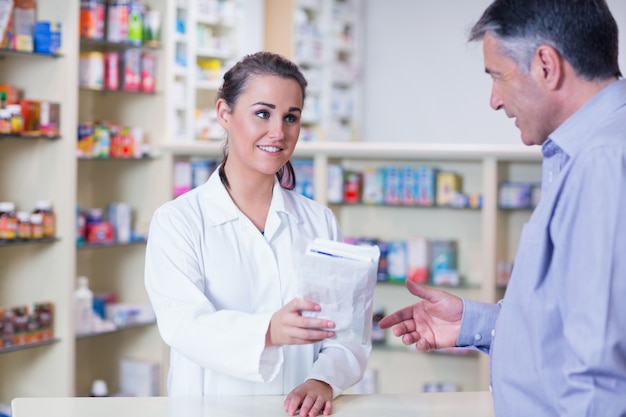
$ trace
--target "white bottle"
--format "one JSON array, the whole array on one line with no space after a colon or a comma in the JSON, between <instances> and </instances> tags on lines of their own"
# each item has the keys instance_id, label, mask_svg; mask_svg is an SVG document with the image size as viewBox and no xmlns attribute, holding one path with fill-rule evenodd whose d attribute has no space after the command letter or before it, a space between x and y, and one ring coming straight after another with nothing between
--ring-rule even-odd
<instances>
[{"instance_id":1,"label":"white bottle","mask_svg":"<svg viewBox=\"0 0 626 417\"><path fill-rule=\"evenodd\" d=\"M84 334L92 331L93 315L93 293L88 286L88 278L84 276L80 276L77 280L77 287L74 293L75 326L75 334Z\"/></svg>"}]
</instances>

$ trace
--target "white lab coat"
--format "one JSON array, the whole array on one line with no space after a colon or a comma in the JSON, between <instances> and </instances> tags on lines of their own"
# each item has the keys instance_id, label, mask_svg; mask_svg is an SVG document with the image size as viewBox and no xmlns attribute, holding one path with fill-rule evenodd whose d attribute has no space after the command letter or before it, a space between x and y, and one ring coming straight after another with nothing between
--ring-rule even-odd
<instances>
[{"instance_id":1,"label":"white lab coat","mask_svg":"<svg viewBox=\"0 0 626 417\"><path fill-rule=\"evenodd\" d=\"M285 190L275 183L264 236L237 207L222 184L216 171L206 183L157 209L150 224L145 267L145 285L156 314L158 327L164 341L171 347L168 392L170 396L223 395L284 395L307 379L318 379L331 384L334 397L360 380L363 374L371 348L370 344L346 344L328 340L314 344L265 347L265 337L272 314L296 296L294 272L294 247L303 240L309 241L316 237L340 240L341 234L336 219L329 209L294 192Z\"/></svg>"}]
</instances>

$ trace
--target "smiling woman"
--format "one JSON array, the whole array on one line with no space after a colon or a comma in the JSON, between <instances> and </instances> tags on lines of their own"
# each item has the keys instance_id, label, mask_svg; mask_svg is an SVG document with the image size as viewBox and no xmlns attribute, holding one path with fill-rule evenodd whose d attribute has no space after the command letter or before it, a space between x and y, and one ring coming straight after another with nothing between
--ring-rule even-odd
<instances>
[{"instance_id":1,"label":"smiling woman","mask_svg":"<svg viewBox=\"0 0 626 417\"><path fill-rule=\"evenodd\" d=\"M297 290L293 251L302 243L318 238L342 241L342 236L336 219L329 209L293 191L296 181L290 160L298 140L306 81L295 64L276 54L260 52L245 57L225 74L216 104L218 120L228 135L223 161L206 183L157 209L150 226L146 257L145 282L164 341L172 347L167 391L172 395L287 395L284 405L286 413L313 416L332 412L332 399L360 380L364 372L371 344L344 343L333 339L335 323L329 319L305 317L303 311L320 311L321 305L295 296Z\"/></svg>"}]
</instances>

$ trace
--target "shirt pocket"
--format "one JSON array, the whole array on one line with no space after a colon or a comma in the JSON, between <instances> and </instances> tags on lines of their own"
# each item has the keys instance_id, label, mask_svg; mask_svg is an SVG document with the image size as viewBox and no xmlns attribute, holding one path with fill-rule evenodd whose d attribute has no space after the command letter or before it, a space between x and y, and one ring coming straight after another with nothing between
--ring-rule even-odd
<instances>
[{"instance_id":1,"label":"shirt pocket","mask_svg":"<svg viewBox=\"0 0 626 417\"><path fill-rule=\"evenodd\" d=\"M539 288L543 284L549 268L552 251L552 245L547 222L537 221L540 219L532 219L523 226L516 255L515 257L513 270L507 291L507 294L530 295ZM515 297L521 302L525 302L523 298ZM507 297L507 302L510 298L511 297Z\"/></svg>"}]
</instances>

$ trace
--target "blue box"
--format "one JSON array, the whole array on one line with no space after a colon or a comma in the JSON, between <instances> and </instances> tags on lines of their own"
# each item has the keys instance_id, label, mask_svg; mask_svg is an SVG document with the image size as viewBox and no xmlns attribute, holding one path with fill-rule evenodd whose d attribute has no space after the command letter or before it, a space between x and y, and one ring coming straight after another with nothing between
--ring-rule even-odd
<instances>
[{"instance_id":1,"label":"blue box","mask_svg":"<svg viewBox=\"0 0 626 417\"><path fill-rule=\"evenodd\" d=\"M33 31L34 31L34 51L38 53L49 54L58 54L61 49L61 23L57 22L40 21L35 23Z\"/></svg>"}]
</instances>

